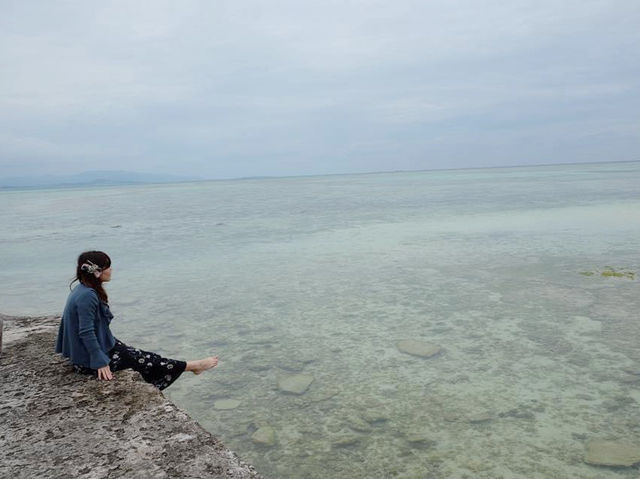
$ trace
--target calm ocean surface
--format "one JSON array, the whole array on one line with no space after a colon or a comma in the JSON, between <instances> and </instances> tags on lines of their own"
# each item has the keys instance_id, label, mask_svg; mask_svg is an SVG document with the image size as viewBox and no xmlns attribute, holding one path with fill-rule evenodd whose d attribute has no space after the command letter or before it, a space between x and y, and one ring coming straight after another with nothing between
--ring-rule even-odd
<instances>
[{"instance_id":1,"label":"calm ocean surface","mask_svg":"<svg viewBox=\"0 0 640 479\"><path fill-rule=\"evenodd\" d=\"M201 376L186 375L165 393L265 476L275 478L551 478L638 477L639 467L609 468L585 464L585 449L599 439L640 444L640 162L205 182L199 183L0 192L0 312L23 315L60 314L79 252L89 249L104 249L113 259L113 281L108 285L115 335L126 343L187 360L216 352L221 360L218 369ZM403 353L397 343L408 338L442 347L439 355L425 358ZM302 395L284 393L278 384L296 374L313 381ZM257 435L273 443L257 444Z\"/></svg>"}]
</instances>

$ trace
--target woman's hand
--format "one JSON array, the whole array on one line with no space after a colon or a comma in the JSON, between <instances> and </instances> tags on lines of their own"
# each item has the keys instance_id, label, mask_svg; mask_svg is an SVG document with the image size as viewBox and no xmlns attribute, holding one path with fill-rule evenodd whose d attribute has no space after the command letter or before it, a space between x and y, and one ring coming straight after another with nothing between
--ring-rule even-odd
<instances>
[{"instance_id":1,"label":"woman's hand","mask_svg":"<svg viewBox=\"0 0 640 479\"><path fill-rule=\"evenodd\" d=\"M114 377L110 369L109 365L107 365L103 367L98 369L98 379L101 380L101 379L106 380L110 380L114 379Z\"/></svg>"}]
</instances>

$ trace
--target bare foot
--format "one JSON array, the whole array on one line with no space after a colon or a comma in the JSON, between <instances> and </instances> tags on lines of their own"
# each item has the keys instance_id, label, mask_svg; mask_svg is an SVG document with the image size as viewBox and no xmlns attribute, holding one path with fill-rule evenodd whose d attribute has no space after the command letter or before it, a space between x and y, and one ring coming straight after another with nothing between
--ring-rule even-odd
<instances>
[{"instance_id":1,"label":"bare foot","mask_svg":"<svg viewBox=\"0 0 640 479\"><path fill-rule=\"evenodd\" d=\"M186 371L191 371L196 375L200 374L208 369L216 367L218 363L218 356L214 356L198 360L188 361L187 364Z\"/></svg>"}]
</instances>

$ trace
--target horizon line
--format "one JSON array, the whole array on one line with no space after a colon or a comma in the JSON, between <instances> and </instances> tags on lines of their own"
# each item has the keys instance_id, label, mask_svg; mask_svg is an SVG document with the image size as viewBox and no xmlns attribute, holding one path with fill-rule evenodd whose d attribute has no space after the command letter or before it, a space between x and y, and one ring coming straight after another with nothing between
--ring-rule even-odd
<instances>
[{"instance_id":1,"label":"horizon line","mask_svg":"<svg viewBox=\"0 0 640 479\"><path fill-rule=\"evenodd\" d=\"M17 186L8 186L0 185L0 190L43 189L94 187L157 185L212 182L235 181L267 179L280 179L307 178L331 176L348 176L371 175L401 173L411 173L445 171L479 170L488 169L511 169L520 168L599 164L633 163L640 162L640 158L632 160L594 161L564 162L560 163L544 163L523 165L513 164L508 165L478 166L450 168L432 168L412 170L383 170L363 172L333 173L323 173L299 175L263 175L221 178L208 178L161 181L134 181L109 184L91 183L62 183L49 185ZM93 171L105 173L112 172L124 172L133 174L150 175L159 173L120 170L86 170L82 172L70 174L68 176L76 175Z\"/></svg>"},{"instance_id":2,"label":"horizon line","mask_svg":"<svg viewBox=\"0 0 640 479\"><path fill-rule=\"evenodd\" d=\"M432 168L412 170L413 169L401 170L382 170L363 172L335 173L310 174L304 175L290 175L278 176L262 175L239 177L221 178L217 178L197 180L188 180L185 182L218 181L224 181L256 179L301 178L323 176L339 176L379 174L400 173L411 173L441 171L454 171L484 169L517 168L574 165L591 164L628 163L640 162L640 159L628 160L598 161L586 161L553 163L545 163L522 165L513 164L509 165L481 166L476 166L452 168Z\"/></svg>"}]
</instances>

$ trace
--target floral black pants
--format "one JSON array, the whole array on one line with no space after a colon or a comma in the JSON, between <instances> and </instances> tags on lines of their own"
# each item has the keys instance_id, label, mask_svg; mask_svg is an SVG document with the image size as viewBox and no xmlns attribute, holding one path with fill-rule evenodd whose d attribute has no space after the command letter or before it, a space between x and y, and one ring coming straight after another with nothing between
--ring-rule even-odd
<instances>
[{"instance_id":1,"label":"floral black pants","mask_svg":"<svg viewBox=\"0 0 640 479\"><path fill-rule=\"evenodd\" d=\"M126 369L132 369L140 373L144 380L149 383L162 390L166 388L174 382L184 371L186 367L186 362L178 360L164 358L155 353L133 348L116 339L116 343L108 354L111 360L109 364L111 371L116 371ZM74 369L77 373L93 375L97 377L97 370L82 366L74 365Z\"/></svg>"}]
</instances>

